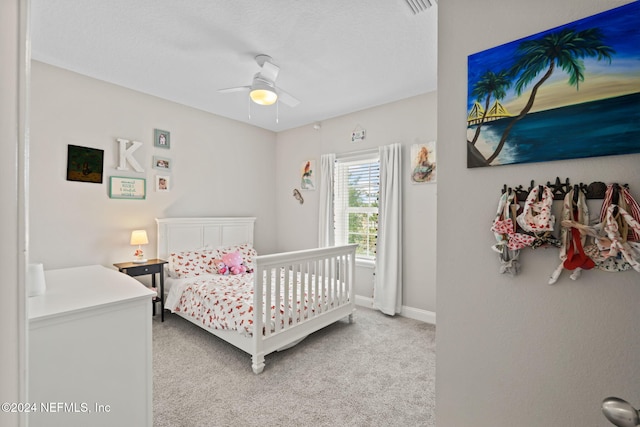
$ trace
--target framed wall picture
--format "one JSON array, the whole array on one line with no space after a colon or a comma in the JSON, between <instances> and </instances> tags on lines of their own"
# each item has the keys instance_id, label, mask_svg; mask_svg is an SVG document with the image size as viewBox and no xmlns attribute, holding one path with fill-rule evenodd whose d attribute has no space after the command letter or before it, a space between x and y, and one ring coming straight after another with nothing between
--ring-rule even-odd
<instances>
[{"instance_id":1,"label":"framed wall picture","mask_svg":"<svg viewBox=\"0 0 640 427\"><path fill-rule=\"evenodd\" d=\"M414 183L436 183L436 145L434 140L430 142L415 144L411 146L411 181Z\"/></svg>"},{"instance_id":2,"label":"framed wall picture","mask_svg":"<svg viewBox=\"0 0 640 427\"><path fill-rule=\"evenodd\" d=\"M73 145L68 145L67 166L67 174L66 179L69 181L77 181L95 183L103 183L103 168L104 150L97 149Z\"/></svg>"},{"instance_id":3,"label":"framed wall picture","mask_svg":"<svg viewBox=\"0 0 640 427\"><path fill-rule=\"evenodd\" d=\"M110 176L109 194L110 198L119 199L136 199L141 200L146 198L146 179L142 178L121 177L115 176Z\"/></svg>"},{"instance_id":4,"label":"framed wall picture","mask_svg":"<svg viewBox=\"0 0 640 427\"><path fill-rule=\"evenodd\" d=\"M154 129L154 146L156 147L168 149L170 148L170 132L168 131L158 129Z\"/></svg>"},{"instance_id":5,"label":"framed wall picture","mask_svg":"<svg viewBox=\"0 0 640 427\"><path fill-rule=\"evenodd\" d=\"M640 48L640 2L635 1L620 7L470 55L468 61L467 131L466 135L467 167L472 168L521 163L542 162L600 156L640 153Z\"/></svg>"},{"instance_id":6,"label":"framed wall picture","mask_svg":"<svg viewBox=\"0 0 640 427\"><path fill-rule=\"evenodd\" d=\"M153 156L153 168L160 170L169 171L171 170L172 163L171 159L164 157L157 156Z\"/></svg>"},{"instance_id":7,"label":"framed wall picture","mask_svg":"<svg viewBox=\"0 0 640 427\"><path fill-rule=\"evenodd\" d=\"M157 192L168 192L170 189L170 176L162 175L156 175L155 184L155 188Z\"/></svg>"},{"instance_id":8,"label":"framed wall picture","mask_svg":"<svg viewBox=\"0 0 640 427\"><path fill-rule=\"evenodd\" d=\"M310 160L303 162L300 172L301 180L301 189L306 190L315 190L315 160Z\"/></svg>"}]
</instances>

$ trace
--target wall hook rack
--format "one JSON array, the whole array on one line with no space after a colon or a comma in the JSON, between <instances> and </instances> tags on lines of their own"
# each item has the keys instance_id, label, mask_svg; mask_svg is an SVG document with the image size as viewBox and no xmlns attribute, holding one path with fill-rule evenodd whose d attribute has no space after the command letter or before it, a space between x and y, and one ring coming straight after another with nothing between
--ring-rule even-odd
<instances>
[{"instance_id":1,"label":"wall hook rack","mask_svg":"<svg viewBox=\"0 0 640 427\"><path fill-rule=\"evenodd\" d=\"M573 189L581 191L584 193L587 199L604 199L607 187L605 183L599 181L595 181L588 184L581 183L573 185L570 183L569 178L566 178L564 182L561 182L559 177L556 178L554 183L547 181L546 186L550 188L553 194L555 200L564 200L565 196ZM529 187L525 189L522 185L514 187L508 187L505 183L503 186L502 193L514 191L518 200L522 201L526 199L531 191L535 186L535 181L531 180ZM628 184L624 184L622 186L628 189ZM575 196L574 196L577 200L577 192L574 192Z\"/></svg>"}]
</instances>

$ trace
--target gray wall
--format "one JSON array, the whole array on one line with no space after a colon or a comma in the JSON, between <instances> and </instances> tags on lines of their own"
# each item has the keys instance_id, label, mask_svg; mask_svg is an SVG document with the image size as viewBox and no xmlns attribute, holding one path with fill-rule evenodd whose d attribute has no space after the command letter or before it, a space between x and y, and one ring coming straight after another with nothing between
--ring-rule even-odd
<instances>
[{"instance_id":1,"label":"gray wall","mask_svg":"<svg viewBox=\"0 0 640 427\"><path fill-rule=\"evenodd\" d=\"M318 191L304 191L305 205L300 205L292 196L292 190L299 187L299 170L304 160L315 159L318 167L320 154L331 152L343 153L398 142L404 144L404 169L409 170L411 143L436 140L436 93L428 94L325 121L319 131L307 126L277 134L100 81L33 60L31 120L30 192L31 262L43 262L46 269L92 264L110 265L131 259L133 248L127 243L132 229L145 228L151 243L145 248L148 257L155 254L155 217L196 216L256 216L256 246L260 254L317 247L318 209ZM405 229L404 295L405 315L435 320L435 284L436 184L412 185L406 172L404 209ZM102 184L66 181L67 144L104 149L104 180ZM147 198L143 200L122 200L108 198L108 179L110 175L139 177L147 179ZM119 160L117 138L141 141L144 145L133 155L146 172L117 171ZM164 173L152 168L153 155L172 158L171 189L168 193L154 191L154 177ZM356 293L365 299L372 297L372 269L360 269ZM153 128L171 131L171 148L167 150L153 147ZM367 130L367 138L357 145L350 142L351 131L359 126Z\"/></svg>"},{"instance_id":2,"label":"gray wall","mask_svg":"<svg viewBox=\"0 0 640 427\"><path fill-rule=\"evenodd\" d=\"M277 184L278 234L279 250L291 250L316 247L318 243L318 203L319 191L301 191L306 203L300 205L292 196L293 189L300 187L299 169L306 160L315 160L317 170L320 165L320 155L328 153L345 153L371 149L397 142L403 145L403 175L404 265L403 305L408 309L418 309L416 313L407 312L403 314L424 319L424 315L435 316L436 204L437 184L412 184L410 180L410 151L412 143L436 141L436 108L437 94L434 92L323 121L318 131L311 125L279 133L277 148ZM359 295L371 298L373 291L371 270L359 269L357 273L359 282L357 290ZM366 137L362 142L351 143L351 132L355 129L366 129Z\"/></svg>"},{"instance_id":3,"label":"gray wall","mask_svg":"<svg viewBox=\"0 0 640 427\"><path fill-rule=\"evenodd\" d=\"M555 286L547 285L548 277L558 263L557 250L525 251L522 256L523 271L516 279L498 273L497 255L489 249L495 241L489 230L503 183L527 185L532 179L539 183L568 176L573 183L596 181L629 183L635 197L640 199L640 155L613 156L587 159L473 169L466 169L466 138L467 55L474 53L618 6L629 2L589 0L575 2L508 0L476 2L450 0L439 2L439 75L438 106L439 174L437 268L438 298L438 360L436 397L438 426L609 426L599 410L602 400L611 395L622 397L640 407L640 337L637 326L640 322L640 276L637 272L611 273L588 271L577 281L571 281L565 272Z\"/></svg>"},{"instance_id":4,"label":"gray wall","mask_svg":"<svg viewBox=\"0 0 640 427\"><path fill-rule=\"evenodd\" d=\"M31 262L43 262L46 269L92 264L110 265L115 262L123 262L132 259L133 248L129 244L130 230L143 228L147 230L151 242L145 249L149 257L155 257L156 217L197 216L256 216L256 248L262 253L273 252L276 246L275 191L276 137L275 133L180 105L34 61L32 77L30 184L31 216ZM104 178L102 184L66 181L67 144L90 147L104 150ZM145 200L110 199L108 191L108 180L111 175L140 177L147 179L147 196ZM140 141L144 145L133 155L146 172L116 170L119 160L117 138ZM165 173L152 168L152 155L167 157L173 160L170 192L155 192L154 177ZM153 143L153 128L171 131L170 150L155 148Z\"/></svg>"}]
</instances>

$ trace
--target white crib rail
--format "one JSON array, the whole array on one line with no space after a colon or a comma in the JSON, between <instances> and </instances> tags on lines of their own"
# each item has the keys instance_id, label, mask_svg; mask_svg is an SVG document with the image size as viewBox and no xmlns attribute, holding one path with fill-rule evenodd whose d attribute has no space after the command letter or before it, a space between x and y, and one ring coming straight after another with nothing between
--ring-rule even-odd
<instances>
[{"instance_id":1,"label":"white crib rail","mask_svg":"<svg viewBox=\"0 0 640 427\"><path fill-rule=\"evenodd\" d=\"M341 318L348 316L351 322L355 305L354 283L355 271L355 252L357 245L339 246L260 256L256 257L254 296L254 333L253 370L257 373L261 372L264 366L264 355L289 344Z\"/></svg>"}]
</instances>

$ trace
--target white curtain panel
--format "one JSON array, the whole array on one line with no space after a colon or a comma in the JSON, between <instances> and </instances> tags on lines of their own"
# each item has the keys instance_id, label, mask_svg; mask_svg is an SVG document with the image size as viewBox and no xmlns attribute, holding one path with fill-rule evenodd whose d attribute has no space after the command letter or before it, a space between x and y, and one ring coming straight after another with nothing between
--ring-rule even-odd
<instances>
[{"instance_id":1,"label":"white curtain panel","mask_svg":"<svg viewBox=\"0 0 640 427\"><path fill-rule=\"evenodd\" d=\"M333 203L334 185L334 168L336 157L335 153L321 155L319 191L320 198L319 205L319 247L328 247L334 245L334 207Z\"/></svg>"},{"instance_id":2,"label":"white curtain panel","mask_svg":"<svg viewBox=\"0 0 640 427\"><path fill-rule=\"evenodd\" d=\"M397 144L379 147L380 163L380 186L377 245L376 254L376 269L374 289L374 307L384 313L390 315L394 315L401 312L402 302L402 238L401 145Z\"/></svg>"}]
</instances>

